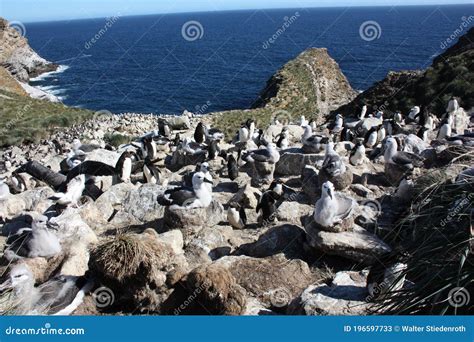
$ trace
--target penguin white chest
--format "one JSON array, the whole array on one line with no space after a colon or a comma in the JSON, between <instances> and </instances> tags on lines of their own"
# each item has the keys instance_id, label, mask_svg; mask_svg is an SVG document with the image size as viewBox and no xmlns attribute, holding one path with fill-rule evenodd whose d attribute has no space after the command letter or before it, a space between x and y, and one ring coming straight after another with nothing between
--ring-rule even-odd
<instances>
[{"instance_id":1,"label":"penguin white chest","mask_svg":"<svg viewBox=\"0 0 474 342\"><path fill-rule=\"evenodd\" d=\"M125 158L122 169L121 180L124 182L129 182L131 177L132 163L131 158Z\"/></svg>"},{"instance_id":2,"label":"penguin white chest","mask_svg":"<svg viewBox=\"0 0 474 342\"><path fill-rule=\"evenodd\" d=\"M228 209L227 216L228 221L231 226L235 228L241 229L243 228L243 224L240 218L240 215L237 209L231 207L231 208Z\"/></svg>"}]
</instances>

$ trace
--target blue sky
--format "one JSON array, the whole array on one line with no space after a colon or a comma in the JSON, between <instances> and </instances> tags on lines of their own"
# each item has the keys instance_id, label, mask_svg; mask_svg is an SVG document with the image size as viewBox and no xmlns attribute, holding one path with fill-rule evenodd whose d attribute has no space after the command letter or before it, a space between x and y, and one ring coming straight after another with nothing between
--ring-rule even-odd
<instances>
[{"instance_id":1,"label":"blue sky","mask_svg":"<svg viewBox=\"0 0 474 342\"><path fill-rule=\"evenodd\" d=\"M88 18L105 17L120 13L122 16L129 15L205 11L229 10L238 9L281 8L336 6L360 6L381 5L396 6L420 4L420 5L461 3L472 4L472 0L365 0L352 0L0 0L0 16L10 20L15 20L24 22Z\"/></svg>"}]
</instances>

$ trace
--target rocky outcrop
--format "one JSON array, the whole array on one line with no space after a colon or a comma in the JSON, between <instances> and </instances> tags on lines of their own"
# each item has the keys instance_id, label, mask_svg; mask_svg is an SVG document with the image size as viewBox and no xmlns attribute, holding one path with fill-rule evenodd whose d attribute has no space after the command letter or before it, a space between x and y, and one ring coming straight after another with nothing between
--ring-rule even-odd
<instances>
[{"instance_id":1,"label":"rocky outcrop","mask_svg":"<svg viewBox=\"0 0 474 342\"><path fill-rule=\"evenodd\" d=\"M34 51L30 47L26 38L18 31L14 28L9 26L9 23L0 17L0 45L2 49L0 52L0 65L6 68L14 78L21 82L27 83L31 77L35 77L45 72L53 71L57 69L58 65L50 62L41 57Z\"/></svg>"},{"instance_id":2,"label":"rocky outcrop","mask_svg":"<svg viewBox=\"0 0 474 342\"><path fill-rule=\"evenodd\" d=\"M290 314L299 315L363 315L368 313L369 307L369 303L367 302L368 294L366 287L366 282L367 274L357 272L346 271L342 272L338 272L330 285L324 284L320 284L312 285L305 289L301 295L290 304L288 311Z\"/></svg>"},{"instance_id":3,"label":"rocky outcrop","mask_svg":"<svg viewBox=\"0 0 474 342\"><path fill-rule=\"evenodd\" d=\"M370 111L381 110L385 112L400 111L405 114L415 105L419 106L439 115L444 114L446 110L445 106L453 96L458 97L458 103L468 111L474 107L474 93L471 86L474 79L474 70L471 65L474 57L474 43L473 45L474 28L471 28L466 34L460 37L458 42L434 59L432 65L424 71L411 71L389 72L386 78L378 82L358 96L351 102L338 108L333 114L340 112L346 115L352 115L359 114L363 105L367 105ZM459 72L464 75L459 79Z\"/></svg>"},{"instance_id":4,"label":"rocky outcrop","mask_svg":"<svg viewBox=\"0 0 474 342\"><path fill-rule=\"evenodd\" d=\"M331 111L349 102L356 96L356 92L352 89L347 79L341 71L336 61L331 58L325 48L312 48L303 52L293 60L287 63L271 78L255 103L254 108L263 107L273 110L284 109L292 113L306 113L313 116L321 122Z\"/></svg>"}]
</instances>

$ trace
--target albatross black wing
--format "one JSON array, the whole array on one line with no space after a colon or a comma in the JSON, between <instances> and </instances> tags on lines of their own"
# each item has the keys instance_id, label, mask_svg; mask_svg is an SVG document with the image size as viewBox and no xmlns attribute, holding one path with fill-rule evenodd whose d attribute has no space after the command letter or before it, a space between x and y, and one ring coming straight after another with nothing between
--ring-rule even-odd
<instances>
[{"instance_id":1,"label":"albatross black wing","mask_svg":"<svg viewBox=\"0 0 474 342\"><path fill-rule=\"evenodd\" d=\"M242 205L239 210L239 214L240 218L242 221L244 225L245 227L247 223L247 219L244 207Z\"/></svg>"},{"instance_id":2,"label":"albatross black wing","mask_svg":"<svg viewBox=\"0 0 474 342\"><path fill-rule=\"evenodd\" d=\"M163 196L158 197L158 202L162 205L177 205L182 206L186 202L190 201L195 198L195 194L192 188L186 187L178 187L178 188L166 190Z\"/></svg>"},{"instance_id":3,"label":"albatross black wing","mask_svg":"<svg viewBox=\"0 0 474 342\"><path fill-rule=\"evenodd\" d=\"M269 151L266 149L260 149L250 153L250 157L256 161L261 162L265 162L269 160L271 156Z\"/></svg>"},{"instance_id":4,"label":"albatross black wing","mask_svg":"<svg viewBox=\"0 0 474 342\"><path fill-rule=\"evenodd\" d=\"M96 161L85 161L68 172L67 178L67 182L79 175L83 174L91 176L112 176L116 174L115 168L109 165Z\"/></svg>"}]
</instances>

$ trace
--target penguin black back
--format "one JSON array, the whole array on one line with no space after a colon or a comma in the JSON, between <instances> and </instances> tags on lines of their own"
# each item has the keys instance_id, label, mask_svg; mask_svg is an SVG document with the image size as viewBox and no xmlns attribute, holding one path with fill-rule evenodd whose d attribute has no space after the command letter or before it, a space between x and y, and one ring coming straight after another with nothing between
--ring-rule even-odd
<instances>
[{"instance_id":1,"label":"penguin black back","mask_svg":"<svg viewBox=\"0 0 474 342\"><path fill-rule=\"evenodd\" d=\"M238 177L239 169L238 171L238 166L237 162L232 154L231 153L228 157L228 161L227 166L229 178L233 181L234 180Z\"/></svg>"},{"instance_id":2,"label":"penguin black back","mask_svg":"<svg viewBox=\"0 0 474 342\"><path fill-rule=\"evenodd\" d=\"M205 131L204 126L202 122L199 122L195 130L194 135L194 140L198 143L200 144L204 142L205 135Z\"/></svg>"},{"instance_id":3,"label":"penguin black back","mask_svg":"<svg viewBox=\"0 0 474 342\"><path fill-rule=\"evenodd\" d=\"M212 140L208 148L208 158L212 160L213 158L214 160L218 153L218 144L216 140Z\"/></svg>"}]
</instances>

